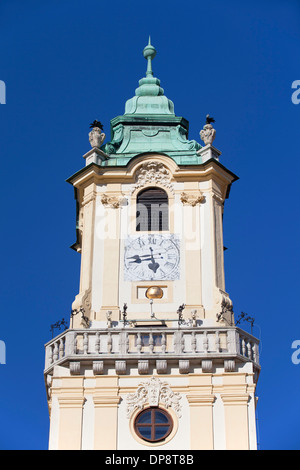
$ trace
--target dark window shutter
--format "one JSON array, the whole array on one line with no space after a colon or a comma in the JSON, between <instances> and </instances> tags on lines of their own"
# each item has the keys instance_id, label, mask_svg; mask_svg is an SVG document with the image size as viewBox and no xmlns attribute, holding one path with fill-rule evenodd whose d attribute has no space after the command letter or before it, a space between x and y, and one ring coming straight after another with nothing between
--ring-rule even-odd
<instances>
[{"instance_id":1,"label":"dark window shutter","mask_svg":"<svg viewBox=\"0 0 300 470\"><path fill-rule=\"evenodd\" d=\"M166 192L159 188L150 188L140 192L137 197L136 229L138 231L159 231L168 230L168 196Z\"/></svg>"}]
</instances>

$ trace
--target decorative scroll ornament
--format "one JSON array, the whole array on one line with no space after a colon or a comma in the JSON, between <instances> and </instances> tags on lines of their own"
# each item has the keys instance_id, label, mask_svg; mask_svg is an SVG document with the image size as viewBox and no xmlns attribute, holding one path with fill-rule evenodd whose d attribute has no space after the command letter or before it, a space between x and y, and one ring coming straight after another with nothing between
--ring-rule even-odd
<instances>
[{"instance_id":1,"label":"decorative scroll ornament","mask_svg":"<svg viewBox=\"0 0 300 470\"><path fill-rule=\"evenodd\" d=\"M80 323L84 328L88 328L90 326L91 308L91 289L88 289L78 294L72 304L72 310L71 314L72 322L72 328L73 326L73 317L76 315L81 314L81 318Z\"/></svg>"},{"instance_id":2,"label":"decorative scroll ornament","mask_svg":"<svg viewBox=\"0 0 300 470\"><path fill-rule=\"evenodd\" d=\"M151 162L146 162L142 164L139 168L136 173L136 182L132 189L132 193L137 189L142 187L148 184L158 184L169 189L173 194L174 192L173 184L171 182L171 177L170 173L166 167L160 162L150 161Z\"/></svg>"},{"instance_id":3,"label":"decorative scroll ornament","mask_svg":"<svg viewBox=\"0 0 300 470\"><path fill-rule=\"evenodd\" d=\"M205 124L203 128L200 132L200 137L206 145L211 145L214 140L216 135L216 131L211 124Z\"/></svg>"},{"instance_id":4,"label":"decorative scroll ornament","mask_svg":"<svg viewBox=\"0 0 300 470\"><path fill-rule=\"evenodd\" d=\"M222 323L232 325L233 323L233 306L232 302L227 293L223 292L224 293L220 292L221 296L220 300L221 306L220 312L216 314L216 321Z\"/></svg>"},{"instance_id":5,"label":"decorative scroll ornament","mask_svg":"<svg viewBox=\"0 0 300 470\"><path fill-rule=\"evenodd\" d=\"M162 382L159 378L153 377L145 382L140 383L135 393L127 395L127 417L129 418L135 409L142 409L147 402L151 406L158 406L160 401L166 408L172 407L179 417L181 417L181 406L179 402L182 398L180 394L172 391L172 390L167 382Z\"/></svg>"},{"instance_id":6,"label":"decorative scroll ornament","mask_svg":"<svg viewBox=\"0 0 300 470\"><path fill-rule=\"evenodd\" d=\"M108 207L113 208L115 209L120 207L122 204L124 200L125 199L121 196L114 196L116 195L108 196L107 194L103 194L101 197L101 200L102 204Z\"/></svg>"},{"instance_id":7,"label":"decorative scroll ornament","mask_svg":"<svg viewBox=\"0 0 300 470\"><path fill-rule=\"evenodd\" d=\"M194 207L195 206L198 204L199 204L204 201L205 197L201 192L196 194L197 193L188 193L182 192L181 195L181 202L185 205L190 205Z\"/></svg>"}]
</instances>

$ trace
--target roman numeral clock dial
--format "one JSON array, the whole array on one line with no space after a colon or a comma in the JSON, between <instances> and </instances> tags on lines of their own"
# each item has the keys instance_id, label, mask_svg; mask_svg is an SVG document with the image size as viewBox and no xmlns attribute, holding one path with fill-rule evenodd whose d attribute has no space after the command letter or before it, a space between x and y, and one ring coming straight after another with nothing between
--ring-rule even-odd
<instances>
[{"instance_id":1,"label":"roman numeral clock dial","mask_svg":"<svg viewBox=\"0 0 300 470\"><path fill-rule=\"evenodd\" d=\"M130 237L127 241L124 254L124 274L125 280L135 281L142 280L172 280L179 279L179 267L180 259L179 240L173 235L146 234L138 237Z\"/></svg>"}]
</instances>

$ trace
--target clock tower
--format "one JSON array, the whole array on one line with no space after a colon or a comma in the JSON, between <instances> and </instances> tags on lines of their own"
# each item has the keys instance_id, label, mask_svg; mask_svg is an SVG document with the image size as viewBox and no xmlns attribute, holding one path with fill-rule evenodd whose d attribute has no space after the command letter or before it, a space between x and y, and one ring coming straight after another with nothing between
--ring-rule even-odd
<instances>
[{"instance_id":1,"label":"clock tower","mask_svg":"<svg viewBox=\"0 0 300 470\"><path fill-rule=\"evenodd\" d=\"M134 96L125 103L125 114L111 119L111 139L107 142L101 122L93 121L89 135L91 148L84 156L85 166L67 180L75 189L76 209L76 241L71 247L81 255L79 292L72 304L69 328L46 344L45 379L50 417L49 449L146 450L256 449L255 390L260 369L257 339L236 326L231 298L225 289L222 221L225 201L229 196L231 185L238 178L220 162L221 152L212 145L215 137L214 120L208 116L200 135L204 146L188 138L188 120L175 115L173 102L167 98L152 70L152 62L156 52L150 41L142 53L147 61L146 76L140 80Z\"/></svg>"}]
</instances>

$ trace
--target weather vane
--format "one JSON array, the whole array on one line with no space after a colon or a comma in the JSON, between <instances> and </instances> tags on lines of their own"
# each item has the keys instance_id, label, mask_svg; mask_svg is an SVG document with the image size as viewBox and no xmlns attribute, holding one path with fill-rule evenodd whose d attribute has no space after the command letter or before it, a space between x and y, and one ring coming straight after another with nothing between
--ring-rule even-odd
<instances>
[{"instance_id":1,"label":"weather vane","mask_svg":"<svg viewBox=\"0 0 300 470\"><path fill-rule=\"evenodd\" d=\"M242 320L243 321L247 321L251 326L251 335L252 333L253 327L255 319L247 314L248 313L241 312L241 313L238 318L236 322L236 325L240 324Z\"/></svg>"},{"instance_id":2,"label":"weather vane","mask_svg":"<svg viewBox=\"0 0 300 470\"><path fill-rule=\"evenodd\" d=\"M52 333L52 339L54 336L54 329L58 329L61 330L63 326L65 330L69 327L68 326L64 318L61 319L63 320L58 321L55 323L50 325L50 330Z\"/></svg>"}]
</instances>

